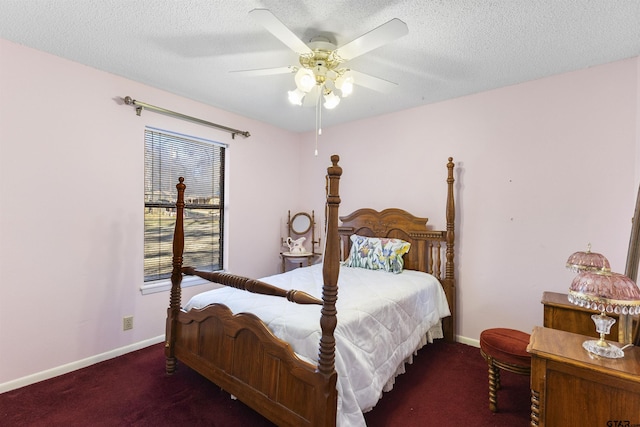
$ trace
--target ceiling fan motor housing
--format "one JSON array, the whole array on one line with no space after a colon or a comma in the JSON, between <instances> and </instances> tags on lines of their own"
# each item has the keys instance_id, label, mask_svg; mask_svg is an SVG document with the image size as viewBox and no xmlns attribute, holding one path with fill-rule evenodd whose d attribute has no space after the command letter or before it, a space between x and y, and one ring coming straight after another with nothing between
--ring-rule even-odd
<instances>
[{"instance_id":1,"label":"ceiling fan motor housing","mask_svg":"<svg viewBox=\"0 0 640 427\"><path fill-rule=\"evenodd\" d=\"M305 68L312 70L315 76L317 85L322 85L326 83L327 79L331 80L340 75L342 70L335 69L343 62L335 52L336 46L323 37L313 38L309 45L314 54L300 55L299 60L300 64Z\"/></svg>"}]
</instances>

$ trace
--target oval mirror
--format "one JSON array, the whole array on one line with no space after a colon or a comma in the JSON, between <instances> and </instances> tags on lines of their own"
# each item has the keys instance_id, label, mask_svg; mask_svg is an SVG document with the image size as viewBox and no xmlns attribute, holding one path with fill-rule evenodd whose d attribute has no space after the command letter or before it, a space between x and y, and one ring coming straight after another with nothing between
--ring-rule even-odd
<instances>
[{"instance_id":1,"label":"oval mirror","mask_svg":"<svg viewBox=\"0 0 640 427\"><path fill-rule=\"evenodd\" d=\"M309 214L301 212L294 215L291 221L290 227L293 232L298 235L307 233L310 229L312 224L311 218Z\"/></svg>"}]
</instances>

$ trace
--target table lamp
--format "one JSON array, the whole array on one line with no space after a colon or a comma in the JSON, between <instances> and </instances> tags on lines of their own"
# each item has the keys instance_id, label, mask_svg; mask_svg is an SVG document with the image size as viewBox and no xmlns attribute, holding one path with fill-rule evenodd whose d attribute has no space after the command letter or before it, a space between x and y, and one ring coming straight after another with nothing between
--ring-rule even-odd
<instances>
[{"instance_id":1,"label":"table lamp","mask_svg":"<svg viewBox=\"0 0 640 427\"><path fill-rule=\"evenodd\" d=\"M586 251L581 251L573 253L568 259L566 263L566 267L571 270L576 272L592 270L600 270L604 268L610 269L610 264L606 257L599 253L591 252L591 244L589 243Z\"/></svg>"},{"instance_id":2,"label":"table lamp","mask_svg":"<svg viewBox=\"0 0 640 427\"><path fill-rule=\"evenodd\" d=\"M569 291L568 300L581 307L597 310L601 314L592 314L592 319L600 336L599 340L588 340L583 343L583 348L593 354L608 358L620 358L624 357L623 349L608 343L604 338L609 332L616 320L606 315L605 313L627 314L632 315L640 314L640 290L632 280L623 274L612 272L607 266L598 270L592 269L582 269L572 281Z\"/></svg>"}]
</instances>

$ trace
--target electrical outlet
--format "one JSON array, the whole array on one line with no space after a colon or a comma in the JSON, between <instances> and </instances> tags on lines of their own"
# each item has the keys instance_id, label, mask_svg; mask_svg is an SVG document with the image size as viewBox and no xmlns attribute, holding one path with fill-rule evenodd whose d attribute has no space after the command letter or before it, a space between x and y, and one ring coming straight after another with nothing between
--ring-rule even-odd
<instances>
[{"instance_id":1,"label":"electrical outlet","mask_svg":"<svg viewBox=\"0 0 640 427\"><path fill-rule=\"evenodd\" d=\"M133 329L133 316L127 316L123 318L123 330L129 330Z\"/></svg>"}]
</instances>

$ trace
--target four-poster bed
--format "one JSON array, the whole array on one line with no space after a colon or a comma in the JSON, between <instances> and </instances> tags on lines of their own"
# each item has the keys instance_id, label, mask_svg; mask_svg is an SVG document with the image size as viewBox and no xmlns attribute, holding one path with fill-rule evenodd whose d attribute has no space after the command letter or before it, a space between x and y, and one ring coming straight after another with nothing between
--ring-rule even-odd
<instances>
[{"instance_id":1,"label":"four-poster bed","mask_svg":"<svg viewBox=\"0 0 640 427\"><path fill-rule=\"evenodd\" d=\"M178 193L171 294L166 326L166 369L169 374L175 371L178 359L278 425L299 426L329 426L364 423L362 412L374 406L382 391L402 369L406 360L431 338L455 339L455 317L453 161L450 157L447 166L446 230L427 230L427 219L416 217L401 209L388 209L380 212L370 209L361 209L338 220L340 166L338 156L332 156L327 179L327 213L326 246L322 264L258 280L217 272L200 272L182 265L184 241L183 218L185 185L182 178L177 186ZM390 259L400 263L385 271L373 271L379 267L347 267L353 260L362 241L373 244L402 244L405 248L395 256L386 252L379 265L389 267ZM227 286L195 297L183 308L181 301L182 274L196 275ZM365 324L375 324L389 322L382 330L362 329ZM348 262L341 267L341 253ZM338 285L340 280L341 292L338 304ZM391 346L382 350L382 342Z\"/></svg>"}]
</instances>

